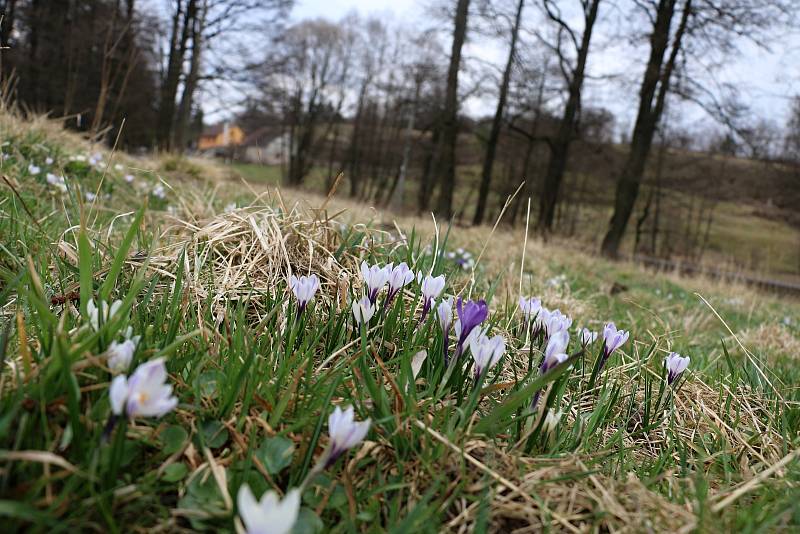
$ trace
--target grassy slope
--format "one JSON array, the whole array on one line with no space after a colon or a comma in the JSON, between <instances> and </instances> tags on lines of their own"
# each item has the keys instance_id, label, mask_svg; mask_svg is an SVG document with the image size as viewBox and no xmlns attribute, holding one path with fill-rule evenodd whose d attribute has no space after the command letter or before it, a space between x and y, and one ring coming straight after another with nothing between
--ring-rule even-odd
<instances>
[{"instance_id":1,"label":"grassy slope","mask_svg":"<svg viewBox=\"0 0 800 534\"><path fill-rule=\"evenodd\" d=\"M441 335L430 321L421 328L399 303L365 340L351 330L351 315L334 307L337 277L351 272L358 258L417 261L420 269L431 265L416 243L436 242L433 221L385 214L335 198L327 207L349 229L312 224L305 210L286 215L293 205L318 207L324 200L308 192L268 190L256 182L248 192L227 170L175 160L143 161L117 156L125 169L94 169L68 158L89 148L45 123L30 127L0 114L0 138L9 141L2 170L16 190L0 188L0 326L7 334L0 380L0 514L15 528L32 525L59 530L161 527L232 530L236 489L246 480L258 495L271 486L282 491L299 484L325 443L330 404L355 404L358 413L375 421L368 443L316 479L305 495L302 526L309 529L377 531L392 527L433 532L471 527L507 531L518 528L658 530L795 529L800 525L798 461L778 465L798 448L800 421L800 304L715 282L654 275L631 265L610 263L582 253L574 243L545 243L529 238L520 285L524 230L451 229L447 248L463 247L481 258L473 276L443 258L436 268L448 274L448 292L491 298L491 323L509 339L509 352L492 390L474 407L469 379L439 389ZM554 434L546 434L507 403L526 381L528 358L514 311L521 284L523 293L541 296L546 305L574 316L575 323L597 329L609 318L632 332L632 342L611 361L596 390L589 389L578 365L541 404L565 413ZM102 441L109 410L103 351L129 325L142 336L137 362L164 355L181 404L176 412L159 421L139 420ZM130 317L93 335L80 314L81 302L65 307L50 303L50 297L79 289L124 300ZM293 308L286 300L284 261L301 270L310 264L324 276L323 292L300 325L284 321ZM25 174L28 161L42 162L50 154L71 183L110 195L92 208L77 197L53 195L42 179ZM661 359L668 348L692 356L691 372L675 397L654 410ZM109 284L107 270L133 220L130 214L148 196L148 206L129 251L151 254L151 270L131 260ZM274 222L290 236L270 254L260 253L246 213ZM230 251L201 263L207 243L190 244L204 228ZM233 200L241 206L252 201L259 194L256 204L289 207L281 217L257 207L227 215L219 214ZM421 348L432 353L412 388L408 360ZM189 237L188 269L177 268L175 243ZM320 252L325 241L344 271L335 274ZM171 186L164 201L150 194L161 178ZM707 299L731 330L732 335L698 295ZM137 168L134 187L120 177ZM331 353L337 355L330 366L319 365ZM614 282L628 288L611 296ZM409 240L399 239L393 220ZM315 249L303 247L313 237Z\"/></svg>"},{"instance_id":2,"label":"grassy slope","mask_svg":"<svg viewBox=\"0 0 800 534\"><path fill-rule=\"evenodd\" d=\"M702 261L707 266L734 272L745 271L776 279L797 282L800 278L800 230L782 220L772 220L758 215L752 206L722 200L715 207L707 245ZM611 197L604 198L605 193L595 192L596 204L581 204L573 238L584 242L587 247L599 248L600 235L596 228L604 228L611 215ZM281 178L280 168L273 166L237 163L229 168L255 185L279 185ZM475 187L467 187L471 183L477 184L478 166L462 166L460 175L462 187L457 190L455 206L470 206L474 204ZM673 226L672 231L685 232L684 221L676 221L670 206L687 203L691 195L676 191L667 191L664 210L665 226ZM307 187L313 191L324 191L327 169L315 168L307 182ZM409 209L414 209L416 183L410 183L405 202ZM630 231L623 245L625 251L633 248L633 235ZM465 213L462 220L470 220L470 213ZM649 234L642 239L649 240ZM702 235L695 239L702 241ZM642 195L647 195L646 188Z\"/></svg>"}]
</instances>

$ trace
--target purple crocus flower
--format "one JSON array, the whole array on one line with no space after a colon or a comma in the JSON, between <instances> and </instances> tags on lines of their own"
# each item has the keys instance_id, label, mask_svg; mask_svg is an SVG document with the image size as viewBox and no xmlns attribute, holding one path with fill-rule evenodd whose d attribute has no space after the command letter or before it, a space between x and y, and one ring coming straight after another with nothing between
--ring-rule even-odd
<instances>
[{"instance_id":1,"label":"purple crocus flower","mask_svg":"<svg viewBox=\"0 0 800 534\"><path fill-rule=\"evenodd\" d=\"M352 406L349 406L343 411L338 405L330 415L328 421L329 425L330 445L328 456L325 463L326 468L331 465L346 451L362 442L368 431L371 423L369 419L361 422L355 421L355 414Z\"/></svg>"},{"instance_id":2,"label":"purple crocus flower","mask_svg":"<svg viewBox=\"0 0 800 534\"><path fill-rule=\"evenodd\" d=\"M393 266L392 264L382 267L377 265L368 266L364 260L360 267L362 278L367 289L367 296L370 302L375 305L379 293L388 282Z\"/></svg>"},{"instance_id":3,"label":"purple crocus flower","mask_svg":"<svg viewBox=\"0 0 800 534\"><path fill-rule=\"evenodd\" d=\"M618 330L613 322L610 322L604 328L603 334L604 342L603 353L598 372L601 372L606 362L611 355L629 339L629 332L621 330Z\"/></svg>"},{"instance_id":4,"label":"purple crocus flower","mask_svg":"<svg viewBox=\"0 0 800 534\"><path fill-rule=\"evenodd\" d=\"M452 323L452 316L453 298L452 296L447 299L442 299L438 305L436 310L440 326L442 330L443 338L443 353L445 366L449 364L448 357L448 345L449 333Z\"/></svg>"},{"instance_id":5,"label":"purple crocus flower","mask_svg":"<svg viewBox=\"0 0 800 534\"><path fill-rule=\"evenodd\" d=\"M467 341L469 336L475 328L481 324L488 317L488 306L484 300L474 301L467 301L465 305L460 296L457 302L458 319L455 325L456 334L458 338L456 348L455 358L457 358L462 354L464 345Z\"/></svg>"}]
</instances>

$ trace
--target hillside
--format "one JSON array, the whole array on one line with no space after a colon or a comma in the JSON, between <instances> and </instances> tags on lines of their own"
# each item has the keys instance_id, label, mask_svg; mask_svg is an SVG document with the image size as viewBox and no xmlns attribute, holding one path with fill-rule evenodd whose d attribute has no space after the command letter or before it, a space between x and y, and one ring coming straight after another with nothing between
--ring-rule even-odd
<instances>
[{"instance_id":1,"label":"hillside","mask_svg":"<svg viewBox=\"0 0 800 534\"><path fill-rule=\"evenodd\" d=\"M41 119L29 124L0 111L3 183L0 193L0 445L0 517L11 530L244 531L258 514L242 488L296 506L294 532L669 531L797 530L800 471L800 302L712 280L651 273L634 264L598 259L581 239L541 241L523 226L459 227L431 217L403 216L338 197L326 198L304 190L276 189L251 168L169 157L148 159L109 153ZM406 262L414 272L446 277L442 295L470 300L473 323L486 300L485 337L472 336L459 357L459 334L440 327L438 303L423 319L422 288L413 275L392 301L385 290L376 291L374 316L366 303L361 261L378 266ZM519 296L540 298L543 305L572 319L549 313L545 331L534 329L519 310ZM318 275L320 286L306 307L288 285L290 275ZM602 333L609 321L631 336L606 358ZM687 370L669 377L663 362L672 351L692 358ZM349 426L349 412L332 412L352 405L355 419L370 426ZM601 334L583 346L579 326Z\"/></svg>"}]
</instances>

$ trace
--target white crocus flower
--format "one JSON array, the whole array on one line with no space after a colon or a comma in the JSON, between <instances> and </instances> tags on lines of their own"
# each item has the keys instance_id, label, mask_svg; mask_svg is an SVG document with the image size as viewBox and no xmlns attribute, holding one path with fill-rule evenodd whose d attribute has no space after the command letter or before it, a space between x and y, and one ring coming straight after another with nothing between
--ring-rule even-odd
<instances>
[{"instance_id":1,"label":"white crocus flower","mask_svg":"<svg viewBox=\"0 0 800 534\"><path fill-rule=\"evenodd\" d=\"M110 370L115 374L126 372L129 368L136 348L136 342L131 339L127 339L121 343L113 341L107 350L107 363Z\"/></svg>"},{"instance_id":2,"label":"white crocus flower","mask_svg":"<svg viewBox=\"0 0 800 534\"><path fill-rule=\"evenodd\" d=\"M335 462L341 454L361 443L369 430L371 422L369 419L359 422L355 421L355 414L352 406L349 406L343 411L338 405L330 415L328 420L329 428L329 434L331 442L325 466L329 466Z\"/></svg>"},{"instance_id":3,"label":"white crocus flower","mask_svg":"<svg viewBox=\"0 0 800 534\"><path fill-rule=\"evenodd\" d=\"M431 306L433 301L441 294L445 286L446 280L444 275L440 275L435 277L429 275L424 277L421 283L421 291L423 299L423 317L426 315Z\"/></svg>"},{"instance_id":4,"label":"white crocus flower","mask_svg":"<svg viewBox=\"0 0 800 534\"><path fill-rule=\"evenodd\" d=\"M48 166L53 164L54 162L53 158L49 157L48 156L45 160L45 164L48 165Z\"/></svg>"},{"instance_id":5,"label":"white crocus flower","mask_svg":"<svg viewBox=\"0 0 800 534\"><path fill-rule=\"evenodd\" d=\"M362 261L360 268L362 278L367 289L367 295L371 303L375 304L378 295L388 281L393 267L391 263L384 267L376 265L368 266L366 261Z\"/></svg>"},{"instance_id":6,"label":"white crocus flower","mask_svg":"<svg viewBox=\"0 0 800 534\"><path fill-rule=\"evenodd\" d=\"M363 297L363 298L352 303L352 311L357 324L368 324L375 312L375 307L368 297Z\"/></svg>"},{"instance_id":7,"label":"white crocus flower","mask_svg":"<svg viewBox=\"0 0 800 534\"><path fill-rule=\"evenodd\" d=\"M321 285L317 274L311 274L313 275L297 277L293 275L290 277L289 286L298 301L299 308L299 312L302 313Z\"/></svg>"},{"instance_id":8,"label":"white crocus flower","mask_svg":"<svg viewBox=\"0 0 800 534\"><path fill-rule=\"evenodd\" d=\"M684 357L677 353L671 352L665 359L665 366L668 372L668 384L673 384L686 369L690 363L690 357Z\"/></svg>"},{"instance_id":9,"label":"white crocus flower","mask_svg":"<svg viewBox=\"0 0 800 534\"><path fill-rule=\"evenodd\" d=\"M405 262L401 262L390 271L388 279L389 286L389 290L386 301L386 305L390 304L395 297L403 287L414 280L414 274Z\"/></svg>"},{"instance_id":10,"label":"white crocus flower","mask_svg":"<svg viewBox=\"0 0 800 534\"><path fill-rule=\"evenodd\" d=\"M103 301L99 301L99 309L95 304L93 300L90 300L87 305L87 313L90 323L94 330L99 330L101 325L100 322L102 318L102 324L104 325L114 318L122 305L121 300L115 300L110 307Z\"/></svg>"},{"instance_id":11,"label":"white crocus flower","mask_svg":"<svg viewBox=\"0 0 800 534\"><path fill-rule=\"evenodd\" d=\"M300 508L301 498L299 489L293 489L287 492L282 500L275 491L270 490L264 493L260 501L256 500L249 486L245 483L240 487L237 497L237 504L239 516L244 524L247 534L288 534L296 523Z\"/></svg>"},{"instance_id":12,"label":"white crocus flower","mask_svg":"<svg viewBox=\"0 0 800 534\"><path fill-rule=\"evenodd\" d=\"M41 171L40 167L37 166L33 164L29 164L28 169L28 173L32 175L38 175Z\"/></svg>"},{"instance_id":13,"label":"white crocus flower","mask_svg":"<svg viewBox=\"0 0 800 534\"><path fill-rule=\"evenodd\" d=\"M519 306L524 318L525 322L529 323L535 319L539 314L542 308L540 299L520 297Z\"/></svg>"},{"instance_id":14,"label":"white crocus flower","mask_svg":"<svg viewBox=\"0 0 800 534\"><path fill-rule=\"evenodd\" d=\"M128 183L133 183L135 179L135 177L134 176L130 174L127 174L123 176L123 179Z\"/></svg>"},{"instance_id":15,"label":"white crocus flower","mask_svg":"<svg viewBox=\"0 0 800 534\"><path fill-rule=\"evenodd\" d=\"M629 332L622 330L618 330L613 322L606 324L603 332L605 352L605 358L609 356L626 342L629 337Z\"/></svg>"},{"instance_id":16,"label":"white crocus flower","mask_svg":"<svg viewBox=\"0 0 800 534\"><path fill-rule=\"evenodd\" d=\"M85 192L85 197L86 201L91 202L92 202L97 198L95 193L88 191Z\"/></svg>"},{"instance_id":17,"label":"white crocus flower","mask_svg":"<svg viewBox=\"0 0 800 534\"><path fill-rule=\"evenodd\" d=\"M110 398L113 413L119 416L124 413L128 418L143 417L160 417L174 409L178 401L176 397L172 396L172 386L165 383L168 377L163 357L139 365L129 379L123 375L116 376L110 385Z\"/></svg>"},{"instance_id":18,"label":"white crocus flower","mask_svg":"<svg viewBox=\"0 0 800 534\"><path fill-rule=\"evenodd\" d=\"M483 372L487 371L497 364L505 351L505 340L500 334L490 338L481 333L470 340L469 346L474 362L474 370L475 378L478 379Z\"/></svg>"}]
</instances>

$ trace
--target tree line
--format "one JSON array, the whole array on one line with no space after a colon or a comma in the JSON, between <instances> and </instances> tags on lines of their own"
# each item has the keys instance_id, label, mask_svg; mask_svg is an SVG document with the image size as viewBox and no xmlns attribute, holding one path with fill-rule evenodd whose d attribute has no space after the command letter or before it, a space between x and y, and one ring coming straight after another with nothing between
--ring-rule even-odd
<instances>
[{"instance_id":1,"label":"tree line","mask_svg":"<svg viewBox=\"0 0 800 534\"><path fill-rule=\"evenodd\" d=\"M743 41L766 47L773 33L793 22L790 0L441 0L425 4L425 24L411 29L398 22L349 14L337 21L315 19L291 22L289 0L163 0L160 11L146 10L131 0L0 0L2 21L0 70L24 108L63 117L69 126L114 139L124 120L123 144L179 151L191 147L203 125L203 111L237 110L236 121L250 131L268 125L288 139L285 181L294 187L311 182L330 189L341 172L350 197L388 205L412 204L420 213L433 210L441 216L480 225L506 208L506 219L513 224L525 214L528 198L533 199L533 219L544 234L577 225L582 201L598 190L598 175L614 184L608 194L613 213L601 244L604 255L616 256L633 220L636 250L644 246L645 220L652 221L664 196L658 168L674 144L665 120L668 109L690 101L724 127L729 142L740 154L757 146L759 125L753 125L734 88L709 84L709 76L734 56ZM628 40L640 54L641 71L629 74L627 96L636 117L621 149L614 144L618 127L612 114L584 99L591 60L614 40ZM499 67L476 57L486 41L503 51ZM492 104L486 118L471 117L463 106L470 100ZM628 22L624 29L598 31L598 24L615 14ZM702 205L694 219L708 225L710 205ZM699 230L691 241L703 249ZM610 79L592 83L618 83Z\"/></svg>"}]
</instances>

